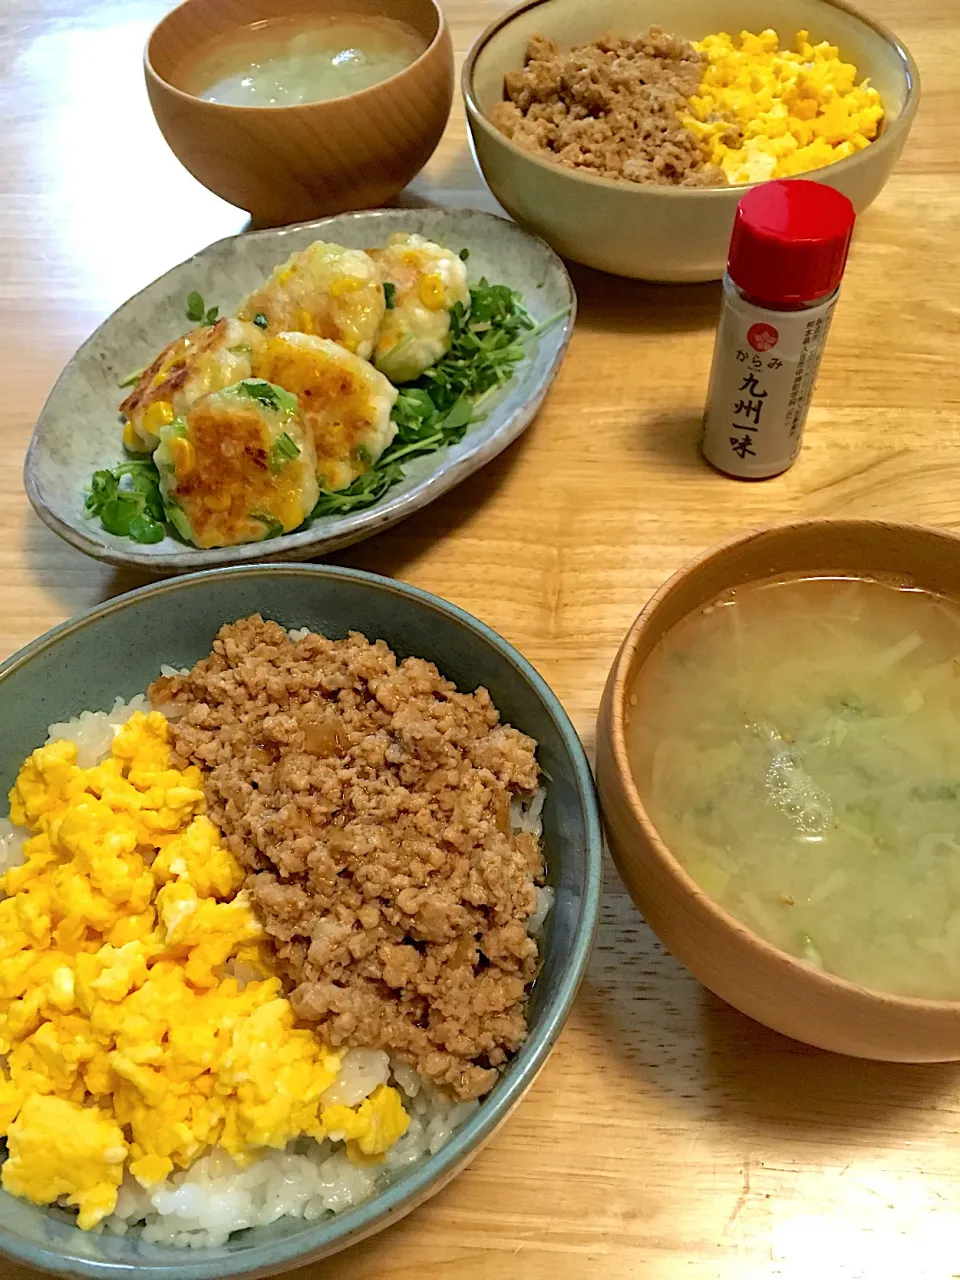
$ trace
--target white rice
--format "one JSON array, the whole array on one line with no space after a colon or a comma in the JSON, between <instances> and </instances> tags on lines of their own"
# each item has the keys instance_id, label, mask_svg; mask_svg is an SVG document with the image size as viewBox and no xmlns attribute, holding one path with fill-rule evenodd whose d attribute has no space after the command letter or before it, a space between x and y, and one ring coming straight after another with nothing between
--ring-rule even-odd
<instances>
[{"instance_id":1,"label":"white rice","mask_svg":"<svg viewBox=\"0 0 960 1280\"><path fill-rule=\"evenodd\" d=\"M65 739L76 743L78 751L77 763L80 768L92 768L108 755L117 732L135 712L149 710L146 694L139 694L127 702L118 697L109 712L82 711L76 718L67 722L51 724L48 729L47 743Z\"/></svg>"},{"instance_id":2,"label":"white rice","mask_svg":"<svg viewBox=\"0 0 960 1280\"><path fill-rule=\"evenodd\" d=\"M358 1167L349 1162L342 1141L299 1138L282 1151L269 1150L242 1169L218 1147L147 1192L128 1173L120 1189L115 1211L97 1229L120 1235L136 1229L148 1243L196 1249L224 1244L233 1232L291 1217L313 1220L343 1211L363 1202L410 1164L436 1153L479 1107L478 1101L460 1103L439 1091L408 1064L379 1050L358 1048L347 1051L336 1079L323 1096L324 1106L339 1103L354 1107L385 1082L401 1090L410 1121L407 1132L386 1154L381 1165ZM66 739L77 743L79 767L90 768L108 755L116 733L134 712L148 709L146 696L141 694L126 702L118 697L109 712L84 711L71 721L49 725L47 742ZM514 831L542 835L543 788L532 799L511 804L511 825ZM0 874L23 861L22 845L29 833L0 818ZM555 898L552 887L537 887L537 909L527 924L530 934L538 934ZM185 674L187 670L162 665L161 675ZM295 642L308 634L308 629L288 632ZM243 981L259 977L253 970L248 974L234 974Z\"/></svg>"},{"instance_id":3,"label":"white rice","mask_svg":"<svg viewBox=\"0 0 960 1280\"><path fill-rule=\"evenodd\" d=\"M14 827L8 818L0 819L0 876L11 868L19 865L24 861L23 844L28 835L20 828Z\"/></svg>"},{"instance_id":4,"label":"white rice","mask_svg":"<svg viewBox=\"0 0 960 1280\"><path fill-rule=\"evenodd\" d=\"M359 1205L409 1164L438 1151L479 1107L479 1102L459 1103L439 1092L406 1063L391 1062L385 1053L364 1048L347 1051L336 1081L324 1095L324 1104L341 1100L354 1106L382 1083L392 1083L402 1091L411 1122L405 1135L386 1153L383 1164L358 1168L348 1160L342 1142L299 1138L282 1151L269 1151L242 1169L223 1151L216 1148L148 1193L128 1174L120 1189L115 1212L102 1223L105 1231L121 1235L136 1228L147 1243L192 1248L223 1244L233 1232L288 1217L312 1220Z\"/></svg>"}]
</instances>

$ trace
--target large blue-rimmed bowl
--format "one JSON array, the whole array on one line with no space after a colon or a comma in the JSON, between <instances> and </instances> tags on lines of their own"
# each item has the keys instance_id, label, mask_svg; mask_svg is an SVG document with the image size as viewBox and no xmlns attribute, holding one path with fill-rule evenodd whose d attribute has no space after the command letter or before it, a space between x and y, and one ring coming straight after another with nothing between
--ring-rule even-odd
<instances>
[{"instance_id":1,"label":"large blue-rimmed bowl","mask_svg":"<svg viewBox=\"0 0 960 1280\"><path fill-rule=\"evenodd\" d=\"M55 1208L39 1208L0 1192L0 1249L18 1261L62 1275L117 1280L203 1280L265 1276L330 1255L390 1225L437 1191L463 1168L505 1120L541 1069L570 1009L585 968L598 915L601 871L601 834L592 778L585 754L568 716L541 677L507 642L471 615L422 590L381 577L341 567L272 565L205 571L125 594L54 629L13 656L0 669L0 786L10 788L23 759L45 739L47 725L143 692L163 663L185 667L207 654L221 625L257 612L290 628L306 626L334 638L355 630L388 643L400 657L414 655L429 659L464 692L485 685L504 719L535 738L547 789L543 817L548 878L557 895L542 938L543 964L530 998L528 1039L474 1115L438 1153L413 1165L369 1201L340 1215L313 1222L290 1218L240 1233L222 1247L188 1251L143 1243L135 1237L85 1233L74 1227L74 1214Z\"/></svg>"}]
</instances>

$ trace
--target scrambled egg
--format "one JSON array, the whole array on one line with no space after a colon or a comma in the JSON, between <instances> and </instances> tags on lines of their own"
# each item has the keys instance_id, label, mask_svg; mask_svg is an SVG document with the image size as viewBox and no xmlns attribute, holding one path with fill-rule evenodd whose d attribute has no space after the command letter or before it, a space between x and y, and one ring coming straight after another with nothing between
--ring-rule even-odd
<instances>
[{"instance_id":1,"label":"scrambled egg","mask_svg":"<svg viewBox=\"0 0 960 1280\"><path fill-rule=\"evenodd\" d=\"M292 1008L272 975L243 984L223 971L231 960L270 974L260 925L241 887L244 874L205 814L199 769L171 769L167 721L160 714L137 712L117 734L110 757L94 768L80 769L75 744L61 740L37 749L25 763L10 794L11 820L35 832L25 847L26 861L0 878L0 987L0 1119L10 1150L0 1175L6 1191L44 1205L62 1199L78 1208L79 1227L90 1229L113 1210L125 1169L149 1188L217 1145L245 1164L263 1147L281 1148L298 1135L341 1138L357 1164L379 1159L410 1124L396 1089L382 1085L356 1108L323 1105L322 1095L336 1078L342 1056L296 1025Z\"/></svg>"},{"instance_id":2,"label":"scrambled egg","mask_svg":"<svg viewBox=\"0 0 960 1280\"><path fill-rule=\"evenodd\" d=\"M690 114L681 121L700 138L708 161L721 167L732 185L797 175L850 156L876 139L884 113L879 94L866 80L858 84L856 66L840 61L838 49L825 42L811 45L808 31L797 32L795 51L780 49L777 32L768 29L757 35L742 31L739 42L726 33L710 35L694 46L709 58L698 95L690 97Z\"/></svg>"}]
</instances>

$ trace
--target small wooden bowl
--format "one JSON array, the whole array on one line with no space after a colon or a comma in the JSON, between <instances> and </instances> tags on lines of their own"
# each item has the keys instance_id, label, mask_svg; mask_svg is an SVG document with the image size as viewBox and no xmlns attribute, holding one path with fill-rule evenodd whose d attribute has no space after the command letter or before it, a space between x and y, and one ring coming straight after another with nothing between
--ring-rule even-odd
<instances>
[{"instance_id":1,"label":"small wooden bowl","mask_svg":"<svg viewBox=\"0 0 960 1280\"><path fill-rule=\"evenodd\" d=\"M625 706L639 669L663 637L684 618L731 589L774 577L833 575L857 576L914 585L960 601L960 538L938 529L868 520L816 519L771 527L739 537L705 553L678 572L656 593L630 628L608 678L598 720L596 773L608 840L621 877L647 921L674 956L714 993L760 1023L815 1046L859 1057L904 1062L960 1061L960 1002L918 1000L869 990L815 969L774 948L720 908L696 884L665 846L645 809L629 766L624 729Z\"/></svg>"},{"instance_id":2,"label":"small wooden bowl","mask_svg":"<svg viewBox=\"0 0 960 1280\"><path fill-rule=\"evenodd\" d=\"M453 90L453 51L449 30L437 0L186 0L160 22L148 40L145 55L146 84L154 114L167 143L187 169L212 192L248 211L259 225L279 225L388 203L425 165L438 144L449 115ZM207 102L179 87L200 46L224 33L268 19L306 12L389 17L414 28L428 44L423 54L404 71L364 91L334 100L287 107L240 107Z\"/></svg>"}]
</instances>

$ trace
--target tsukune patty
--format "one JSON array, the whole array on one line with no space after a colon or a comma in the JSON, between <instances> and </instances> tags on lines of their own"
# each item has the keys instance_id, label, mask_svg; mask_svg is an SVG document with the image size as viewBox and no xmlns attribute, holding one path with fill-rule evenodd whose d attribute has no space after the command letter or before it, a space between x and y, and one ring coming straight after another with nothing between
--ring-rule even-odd
<instances>
[{"instance_id":1,"label":"tsukune patty","mask_svg":"<svg viewBox=\"0 0 960 1280\"><path fill-rule=\"evenodd\" d=\"M167 517L182 536L201 548L238 545L293 531L307 518L316 503L319 491L312 433L301 423L295 396L260 379L248 379L199 399L187 413L161 428L161 440L155 455Z\"/></svg>"},{"instance_id":2,"label":"tsukune patty","mask_svg":"<svg viewBox=\"0 0 960 1280\"><path fill-rule=\"evenodd\" d=\"M123 443L133 451L151 452L159 442L161 428L183 414L201 397L250 377L254 355L265 339L258 326L233 318L223 317L211 326L196 328L168 345L142 374L135 386L120 407L127 420Z\"/></svg>"},{"instance_id":3,"label":"tsukune patty","mask_svg":"<svg viewBox=\"0 0 960 1280\"><path fill-rule=\"evenodd\" d=\"M380 275L371 257L363 251L321 241L317 241L289 258L275 269L267 281L241 304L238 314L242 319L255 322L268 333L299 332L331 340L365 359L369 359L385 308L385 301Z\"/></svg>"},{"instance_id":4,"label":"tsukune patty","mask_svg":"<svg viewBox=\"0 0 960 1280\"><path fill-rule=\"evenodd\" d=\"M329 340L300 333L284 333L268 339L258 360L257 373L297 396L301 422L311 435L317 459L317 475L322 489L342 490L374 464L394 438L397 429L390 416L398 393L392 383L369 363Z\"/></svg>"},{"instance_id":5,"label":"tsukune patty","mask_svg":"<svg viewBox=\"0 0 960 1280\"><path fill-rule=\"evenodd\" d=\"M413 380L441 359L450 347L450 312L456 303L469 307L470 297L465 265L458 255L414 233L396 233L390 237L385 248L368 250L369 255L376 263L391 296L377 335L373 358L377 367L396 384Z\"/></svg>"}]
</instances>

